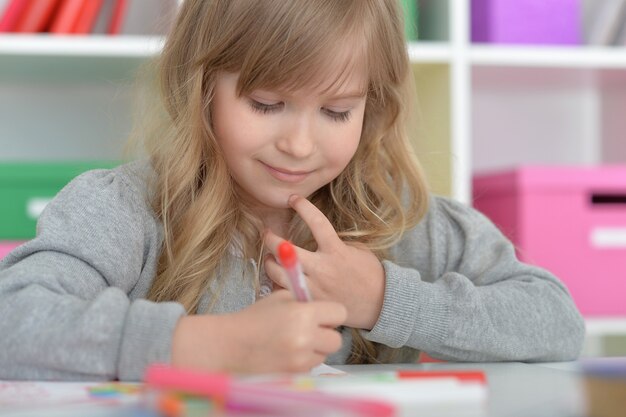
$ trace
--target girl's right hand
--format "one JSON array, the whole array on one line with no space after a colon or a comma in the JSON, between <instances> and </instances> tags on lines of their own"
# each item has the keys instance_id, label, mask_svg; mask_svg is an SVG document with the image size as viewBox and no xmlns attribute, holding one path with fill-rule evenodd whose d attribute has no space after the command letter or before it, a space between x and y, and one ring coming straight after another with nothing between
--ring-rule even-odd
<instances>
[{"instance_id":1,"label":"girl's right hand","mask_svg":"<svg viewBox=\"0 0 626 417\"><path fill-rule=\"evenodd\" d=\"M215 371L225 371L241 373L286 372L305 372L322 363L328 355L338 350L341 346L341 334L334 329L344 323L347 317L347 310L342 304L327 301L297 302L288 291L279 290L262 300L239 312L225 315L195 315L181 318L175 330L172 348L172 365Z\"/></svg>"}]
</instances>

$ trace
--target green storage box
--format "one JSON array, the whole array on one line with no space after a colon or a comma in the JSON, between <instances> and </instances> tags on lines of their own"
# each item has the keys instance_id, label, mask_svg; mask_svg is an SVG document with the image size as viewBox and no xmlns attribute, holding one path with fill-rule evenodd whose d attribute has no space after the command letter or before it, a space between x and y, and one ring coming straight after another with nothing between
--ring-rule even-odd
<instances>
[{"instance_id":1,"label":"green storage box","mask_svg":"<svg viewBox=\"0 0 626 417\"><path fill-rule=\"evenodd\" d=\"M414 41L418 40L418 0L401 0L401 5L404 13L405 33L406 39L409 41Z\"/></svg>"},{"instance_id":2,"label":"green storage box","mask_svg":"<svg viewBox=\"0 0 626 417\"><path fill-rule=\"evenodd\" d=\"M39 215L47 203L69 182L75 177L88 170L100 168L112 168L120 163L114 162L95 161L97 162L42 163L18 163L10 162L0 163L0 240L24 240L34 238L36 229L36 223Z\"/></svg>"}]
</instances>

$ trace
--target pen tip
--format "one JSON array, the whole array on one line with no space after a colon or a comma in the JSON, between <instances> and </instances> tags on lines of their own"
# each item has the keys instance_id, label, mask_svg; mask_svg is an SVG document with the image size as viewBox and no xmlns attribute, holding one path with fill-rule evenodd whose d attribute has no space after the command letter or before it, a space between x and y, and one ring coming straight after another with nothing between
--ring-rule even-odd
<instances>
[{"instance_id":1,"label":"pen tip","mask_svg":"<svg viewBox=\"0 0 626 417\"><path fill-rule=\"evenodd\" d=\"M284 267L288 268L293 266L296 264L297 260L295 249L292 244L288 241L283 241L278 248L278 255L281 263Z\"/></svg>"}]
</instances>

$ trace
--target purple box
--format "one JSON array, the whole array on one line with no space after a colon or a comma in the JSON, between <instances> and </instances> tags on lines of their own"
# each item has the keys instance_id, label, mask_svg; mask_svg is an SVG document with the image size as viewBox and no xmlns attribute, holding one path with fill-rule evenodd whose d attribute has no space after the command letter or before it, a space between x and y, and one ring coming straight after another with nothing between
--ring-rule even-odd
<instances>
[{"instance_id":1,"label":"purple box","mask_svg":"<svg viewBox=\"0 0 626 417\"><path fill-rule=\"evenodd\" d=\"M473 42L517 44L580 44L582 39L581 16L581 0L471 0L471 36Z\"/></svg>"}]
</instances>

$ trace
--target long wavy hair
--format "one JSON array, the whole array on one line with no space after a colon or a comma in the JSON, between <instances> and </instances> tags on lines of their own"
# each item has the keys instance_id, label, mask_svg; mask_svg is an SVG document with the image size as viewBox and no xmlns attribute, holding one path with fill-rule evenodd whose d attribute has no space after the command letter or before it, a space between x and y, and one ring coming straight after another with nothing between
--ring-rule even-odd
<instances>
[{"instance_id":1,"label":"long wavy hair","mask_svg":"<svg viewBox=\"0 0 626 417\"><path fill-rule=\"evenodd\" d=\"M344 66L341 78L358 64L367 70L367 95L362 134L357 151L345 170L335 179L308 197L326 216L344 242L366 245L381 259L388 259L390 247L397 243L405 230L417 224L427 209L427 187L405 131L413 87L404 35L402 14L396 0L184 0L156 65L162 111L155 113L152 129L142 140L155 172L151 205L163 226L164 239L156 276L147 297L155 301L179 301L191 313L196 313L201 297L217 274L235 235L245 259L262 259L261 221L250 208L241 203L238 186L231 177L211 126L211 110L215 76L220 71L239 72L238 94L246 94L258 88L299 89L321 81L336 84L343 80L325 80L330 63L338 56L352 56ZM369 363L391 360L393 349L364 339L358 330L352 329L353 346L348 363ZM305 223L294 213L289 228L289 238L299 246L315 251L317 245Z\"/></svg>"}]
</instances>

